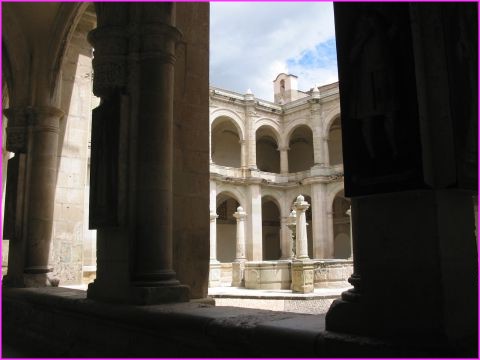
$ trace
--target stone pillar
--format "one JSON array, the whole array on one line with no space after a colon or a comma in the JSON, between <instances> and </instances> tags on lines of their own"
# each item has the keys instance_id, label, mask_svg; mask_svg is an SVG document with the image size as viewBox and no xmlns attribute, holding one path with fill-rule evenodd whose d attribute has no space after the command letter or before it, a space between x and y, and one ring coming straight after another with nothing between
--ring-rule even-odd
<instances>
[{"instance_id":1,"label":"stone pillar","mask_svg":"<svg viewBox=\"0 0 480 360\"><path fill-rule=\"evenodd\" d=\"M350 251L351 251L350 255L348 259L351 260L353 259L353 243L352 226L352 220L351 211L351 207L346 211L346 215L350 216L349 217L350 227Z\"/></svg>"},{"instance_id":2,"label":"stone pillar","mask_svg":"<svg viewBox=\"0 0 480 360\"><path fill-rule=\"evenodd\" d=\"M236 257L232 265L232 286L238 286L236 287L244 286L244 264L246 260L245 252L245 219L247 215L240 205L237 210L233 215L237 220L236 235Z\"/></svg>"},{"instance_id":3,"label":"stone pillar","mask_svg":"<svg viewBox=\"0 0 480 360\"><path fill-rule=\"evenodd\" d=\"M89 298L145 304L166 302L189 301L189 288L180 284L173 269L172 207L173 139L173 114L175 47L182 36L175 26L175 3L147 4L118 4L96 3L98 27L88 35L95 49L94 66L94 92L102 98L102 103L94 112L92 131L92 179L90 223L98 229L98 271L95 283L90 285L88 294ZM98 212L98 207L106 201L107 205L104 218ZM103 190L111 191L115 190L106 198ZM122 157L129 165L123 165ZM113 182L110 187L104 181Z\"/></svg>"},{"instance_id":4,"label":"stone pillar","mask_svg":"<svg viewBox=\"0 0 480 360\"><path fill-rule=\"evenodd\" d=\"M57 154L59 131L59 123L63 113L60 109L53 107L29 107L11 108L4 111L9 121L7 129L7 149L16 153L16 157L20 158L21 154L25 154L22 169L16 169L19 176L16 180L22 179L21 189L17 189L23 192L23 205L17 202L18 217L15 221L18 230L11 240L9 262L14 266L9 267L7 276L4 283L7 286L25 286L30 287L54 286L58 285L58 280L52 278L48 275L53 269L48 266L51 244L57 169Z\"/></svg>"},{"instance_id":5,"label":"stone pillar","mask_svg":"<svg viewBox=\"0 0 480 360\"><path fill-rule=\"evenodd\" d=\"M245 109L245 122L246 136L247 158L247 165L249 169L257 169L256 158L256 135L254 125L255 118L256 114L255 109L255 99L252 93L247 93L244 97L246 102Z\"/></svg>"},{"instance_id":6,"label":"stone pillar","mask_svg":"<svg viewBox=\"0 0 480 360\"><path fill-rule=\"evenodd\" d=\"M333 215L332 208L328 206L328 209L326 213L327 221L327 242L325 245L325 251L324 256L327 258L333 258L334 254L334 241L333 220Z\"/></svg>"},{"instance_id":7,"label":"stone pillar","mask_svg":"<svg viewBox=\"0 0 480 360\"><path fill-rule=\"evenodd\" d=\"M327 185L324 183L315 183L311 185L312 203L312 225L313 247L313 257L316 259L322 259L331 258L333 253L333 244L329 236L328 229L327 202Z\"/></svg>"},{"instance_id":8,"label":"stone pillar","mask_svg":"<svg viewBox=\"0 0 480 360\"><path fill-rule=\"evenodd\" d=\"M292 243L291 235L291 231L289 228L289 216L282 216L281 219L281 255L280 260L290 260L292 257L292 250L291 241Z\"/></svg>"},{"instance_id":9,"label":"stone pillar","mask_svg":"<svg viewBox=\"0 0 480 360\"><path fill-rule=\"evenodd\" d=\"M288 174L289 170L288 169L288 155L289 147L280 147L279 146L278 151L280 151L280 170L281 174Z\"/></svg>"},{"instance_id":10,"label":"stone pillar","mask_svg":"<svg viewBox=\"0 0 480 360\"><path fill-rule=\"evenodd\" d=\"M472 142L471 134L478 134L478 52L478 9L476 4L438 4L397 3L387 7L379 4L336 4L334 6L342 111L342 131L345 174L345 195L352 200L352 218L354 274L349 281L355 286L333 303L326 316L326 330L391 339L401 339L401 343L414 346L427 344L433 352L454 354L459 357L478 357L478 255L474 232L475 224L471 197L478 192L478 164L471 166L478 153L478 139ZM383 59L385 74L380 80L391 79L381 97L366 90L378 79L363 80L371 73L362 64L380 51L391 56ZM359 27L366 25L365 19L377 19L381 12L382 26L372 30L372 39L380 39L386 30L390 36L387 42L367 41L368 47L356 42ZM375 116L381 121L371 128L371 104L381 98L386 107ZM359 50L352 58L352 47L360 46ZM349 76L353 71L358 77ZM358 98L359 91L365 96Z\"/></svg>"},{"instance_id":11,"label":"stone pillar","mask_svg":"<svg viewBox=\"0 0 480 360\"><path fill-rule=\"evenodd\" d=\"M312 127L313 137L314 166L319 166L323 167L325 165L324 156L323 146L322 141L322 130L323 130L321 106L320 101L320 93L317 86L314 86L311 99L309 100L310 106L310 119Z\"/></svg>"},{"instance_id":12,"label":"stone pillar","mask_svg":"<svg viewBox=\"0 0 480 360\"><path fill-rule=\"evenodd\" d=\"M221 267L220 263L217 259L217 234L216 229L217 227L216 220L219 216L214 212L210 212L210 258L209 281L209 287L215 287L220 286L221 278Z\"/></svg>"},{"instance_id":13,"label":"stone pillar","mask_svg":"<svg viewBox=\"0 0 480 360\"><path fill-rule=\"evenodd\" d=\"M214 212L210 212L210 263L214 263L217 262L218 264L217 257L217 247L216 224L216 220L219 216Z\"/></svg>"},{"instance_id":14,"label":"stone pillar","mask_svg":"<svg viewBox=\"0 0 480 360\"><path fill-rule=\"evenodd\" d=\"M292 261L292 292L309 293L314 292L314 267L313 262L309 259L308 254L307 225L305 211L309 208L309 204L305 201L303 196L299 195L296 202L293 204L296 211L296 247L297 251L295 260Z\"/></svg>"},{"instance_id":15,"label":"stone pillar","mask_svg":"<svg viewBox=\"0 0 480 360\"><path fill-rule=\"evenodd\" d=\"M262 211L261 188L259 184L251 184L249 187L249 194L250 196L248 206L248 212L249 233L247 245L247 258L252 261L259 261L263 260L262 237Z\"/></svg>"},{"instance_id":16,"label":"stone pillar","mask_svg":"<svg viewBox=\"0 0 480 360\"><path fill-rule=\"evenodd\" d=\"M172 301L185 300L188 296L188 288L181 286L173 270L172 237L172 199L173 139L173 104L175 47L182 34L175 28L174 18L175 4L164 4L163 9L156 14L145 14L145 17L154 22L142 25L141 41L143 46L139 58L140 77L139 88L141 92L139 99L139 109L137 157L136 208L136 233L134 269L133 274L134 284L144 296L150 296L153 290L159 300Z\"/></svg>"},{"instance_id":17,"label":"stone pillar","mask_svg":"<svg viewBox=\"0 0 480 360\"><path fill-rule=\"evenodd\" d=\"M321 144L323 151L323 160L326 168L330 166L329 149L329 134L326 134L325 136L321 138Z\"/></svg>"},{"instance_id":18,"label":"stone pillar","mask_svg":"<svg viewBox=\"0 0 480 360\"><path fill-rule=\"evenodd\" d=\"M241 148L241 168L245 169L246 167L247 169L247 143L245 140L241 140L239 141Z\"/></svg>"},{"instance_id":19,"label":"stone pillar","mask_svg":"<svg viewBox=\"0 0 480 360\"><path fill-rule=\"evenodd\" d=\"M213 163L212 154L212 124L213 123L209 122L209 164L211 164Z\"/></svg>"},{"instance_id":20,"label":"stone pillar","mask_svg":"<svg viewBox=\"0 0 480 360\"><path fill-rule=\"evenodd\" d=\"M294 202L294 207L296 211L296 257L298 260L309 259L308 254L307 226L306 219L306 211L310 206L304 199L303 195L299 195L296 202Z\"/></svg>"}]
</instances>

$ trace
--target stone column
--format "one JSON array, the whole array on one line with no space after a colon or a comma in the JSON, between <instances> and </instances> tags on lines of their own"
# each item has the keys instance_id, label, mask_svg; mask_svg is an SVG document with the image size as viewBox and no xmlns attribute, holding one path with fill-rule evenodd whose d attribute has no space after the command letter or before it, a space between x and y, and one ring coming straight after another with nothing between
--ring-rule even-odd
<instances>
[{"instance_id":1,"label":"stone column","mask_svg":"<svg viewBox=\"0 0 480 360\"><path fill-rule=\"evenodd\" d=\"M239 141L241 148L241 168L243 169L247 168L247 143L245 140L241 140Z\"/></svg>"},{"instance_id":2,"label":"stone column","mask_svg":"<svg viewBox=\"0 0 480 360\"><path fill-rule=\"evenodd\" d=\"M401 339L402 344L415 346L428 343L428 348L439 353L450 353L460 357L478 357L478 255L474 233L475 223L471 196L478 192L478 161L471 167L473 159L478 155L478 138L473 143L470 136L477 133L478 119L477 47L477 4L454 5L405 3L386 8L379 4L334 4L337 40L338 69L341 89L343 154L345 170L345 195L352 200L352 218L354 274L349 280L355 288L343 293L341 299L334 301L326 316L326 330L382 338ZM369 132L369 119L353 109L369 109L377 95L366 91L362 100L356 94L371 85L373 80L358 81L369 72L362 65L377 51L393 54L385 64L385 79L396 79L384 91L386 108L380 114L382 125ZM380 11L386 27L374 30L373 38L381 38L380 32L394 30L390 39L382 43L370 42L352 63L351 55L361 12L365 18L375 18ZM348 76L352 71L361 74L357 78ZM460 56L459 40L465 52Z\"/></svg>"},{"instance_id":3,"label":"stone column","mask_svg":"<svg viewBox=\"0 0 480 360\"><path fill-rule=\"evenodd\" d=\"M220 286L221 278L221 267L220 263L217 259L217 234L216 229L217 227L216 220L219 216L214 212L210 212L210 258L209 281L209 287L215 287Z\"/></svg>"},{"instance_id":4,"label":"stone column","mask_svg":"<svg viewBox=\"0 0 480 360\"><path fill-rule=\"evenodd\" d=\"M216 220L219 216L214 212L210 212L210 263L218 263L217 258L217 246L216 225Z\"/></svg>"},{"instance_id":5,"label":"stone column","mask_svg":"<svg viewBox=\"0 0 480 360\"><path fill-rule=\"evenodd\" d=\"M262 211L261 188L259 184L251 184L249 187L249 194L250 196L248 206L248 212L249 233L247 245L247 258L252 261L259 261L263 260L262 237Z\"/></svg>"},{"instance_id":6,"label":"stone column","mask_svg":"<svg viewBox=\"0 0 480 360\"><path fill-rule=\"evenodd\" d=\"M322 123L322 117L320 99L320 93L317 86L315 86L310 101L309 99L310 109L310 116L313 134L313 144L314 162L314 166L319 166L323 167L325 165L324 156L323 146L322 141L322 132L323 128Z\"/></svg>"},{"instance_id":7,"label":"stone column","mask_svg":"<svg viewBox=\"0 0 480 360\"><path fill-rule=\"evenodd\" d=\"M350 216L349 217L350 225L350 251L351 251L350 255L348 259L351 260L353 259L353 242L352 225L352 220L351 211L351 207L346 211L346 215Z\"/></svg>"},{"instance_id":8,"label":"stone column","mask_svg":"<svg viewBox=\"0 0 480 360\"><path fill-rule=\"evenodd\" d=\"M232 286L244 286L244 264L246 260L245 252L245 219L247 215L240 205L237 210L233 215L237 220L236 233L236 256L235 260L232 265Z\"/></svg>"},{"instance_id":9,"label":"stone column","mask_svg":"<svg viewBox=\"0 0 480 360\"><path fill-rule=\"evenodd\" d=\"M89 298L144 304L167 302L188 301L189 295L188 287L179 284L173 269L172 208L174 66L175 62L175 46L182 36L175 26L175 3L141 4L111 3L96 3L98 27L88 35L95 49L94 66L94 92L102 98L102 103L94 112L92 139L92 174L91 201L94 210L105 201L110 201L104 215L90 212L92 224L98 229L98 271L95 283L90 285L88 294Z\"/></svg>"},{"instance_id":10,"label":"stone column","mask_svg":"<svg viewBox=\"0 0 480 360\"><path fill-rule=\"evenodd\" d=\"M332 209L333 208L329 207L326 213L327 221L327 235L328 233L327 242L324 247L325 251L324 256L327 258L333 258L334 252L334 241L333 220L333 214Z\"/></svg>"},{"instance_id":11,"label":"stone column","mask_svg":"<svg viewBox=\"0 0 480 360\"><path fill-rule=\"evenodd\" d=\"M312 225L313 247L313 257L316 259L323 259L330 258L333 252L332 248L332 244L329 237L328 228L327 205L327 187L325 183L315 183L311 185L312 203Z\"/></svg>"},{"instance_id":12,"label":"stone column","mask_svg":"<svg viewBox=\"0 0 480 360\"><path fill-rule=\"evenodd\" d=\"M209 122L209 164L211 164L213 163L212 154L212 124L213 123Z\"/></svg>"},{"instance_id":13,"label":"stone column","mask_svg":"<svg viewBox=\"0 0 480 360\"><path fill-rule=\"evenodd\" d=\"M247 160L247 164L248 168L253 169L257 169L256 158L256 135L254 125L254 117L256 116L255 109L255 99L252 93L247 93L244 97L246 102L245 111L245 124L246 134Z\"/></svg>"},{"instance_id":14,"label":"stone column","mask_svg":"<svg viewBox=\"0 0 480 360\"><path fill-rule=\"evenodd\" d=\"M183 300L188 297L188 288L181 286L173 270L172 257L172 180L173 158L173 102L175 47L181 36L180 32L175 28L174 19L175 5L165 3L163 9L156 14L145 14L145 17L154 22L142 25L141 33L142 51L139 55L140 78L139 87L141 93L139 97L139 110L137 156L136 210L136 231L135 256L133 276L135 286L142 292L142 296L151 296L152 290L157 294L153 295L164 301L174 301Z\"/></svg>"},{"instance_id":15,"label":"stone column","mask_svg":"<svg viewBox=\"0 0 480 360\"><path fill-rule=\"evenodd\" d=\"M296 211L296 247L297 251L295 260L292 261L292 292L309 293L314 291L314 268L313 261L309 260L308 253L307 227L305 211L309 208L309 204L305 201L303 196L299 195L296 202L293 204Z\"/></svg>"},{"instance_id":16,"label":"stone column","mask_svg":"<svg viewBox=\"0 0 480 360\"><path fill-rule=\"evenodd\" d=\"M296 257L298 260L309 259L308 254L307 226L306 219L306 211L310 206L304 199L303 195L299 195L294 203L294 207L296 211Z\"/></svg>"},{"instance_id":17,"label":"stone column","mask_svg":"<svg viewBox=\"0 0 480 360\"><path fill-rule=\"evenodd\" d=\"M281 219L281 255L280 260L290 260L292 257L291 235L291 231L289 228L289 216L282 216Z\"/></svg>"},{"instance_id":18,"label":"stone column","mask_svg":"<svg viewBox=\"0 0 480 360\"><path fill-rule=\"evenodd\" d=\"M281 174L288 174L289 170L288 169L289 164L288 163L288 155L289 147L287 146L283 147L279 147L278 150L279 152L280 150L280 170Z\"/></svg>"},{"instance_id":19,"label":"stone column","mask_svg":"<svg viewBox=\"0 0 480 360\"><path fill-rule=\"evenodd\" d=\"M4 111L9 120L9 125L7 129L7 149L15 153L19 158L21 153L25 153L23 169L17 169L23 173L22 177L23 205L15 210L23 211L17 220L17 226L21 226L21 231L16 233L20 237L11 239L10 252L11 263L17 263L8 270L8 274L5 280L5 285L35 287L58 285L58 280L52 278L48 275L53 269L48 266L51 243L57 170L57 154L59 131L59 123L63 113L60 109L53 107L29 107L11 108Z\"/></svg>"},{"instance_id":20,"label":"stone column","mask_svg":"<svg viewBox=\"0 0 480 360\"><path fill-rule=\"evenodd\" d=\"M217 227L216 220L218 216L216 213L216 203L217 193L216 182L210 179L210 195L209 199L210 203L210 250L209 273L209 287L215 287L220 286L221 280L221 265L217 258Z\"/></svg>"},{"instance_id":21,"label":"stone column","mask_svg":"<svg viewBox=\"0 0 480 360\"><path fill-rule=\"evenodd\" d=\"M326 168L330 166L329 149L329 136L327 133L325 136L321 138L321 144L323 151L323 160Z\"/></svg>"}]
</instances>

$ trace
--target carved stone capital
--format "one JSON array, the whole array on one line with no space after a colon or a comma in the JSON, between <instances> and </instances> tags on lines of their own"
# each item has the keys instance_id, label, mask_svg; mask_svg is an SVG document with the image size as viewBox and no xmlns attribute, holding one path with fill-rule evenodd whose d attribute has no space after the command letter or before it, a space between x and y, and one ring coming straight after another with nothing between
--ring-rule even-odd
<instances>
[{"instance_id":1,"label":"carved stone capital","mask_svg":"<svg viewBox=\"0 0 480 360\"><path fill-rule=\"evenodd\" d=\"M138 29L141 46L140 59L147 59L154 58L162 61L162 62L174 64L176 59L175 56L175 48L177 43L181 40L183 35L176 27L163 23L152 23L150 24L146 24Z\"/></svg>"},{"instance_id":2,"label":"carved stone capital","mask_svg":"<svg viewBox=\"0 0 480 360\"><path fill-rule=\"evenodd\" d=\"M88 35L88 39L94 48L94 57L92 63L94 72L93 91L96 96L103 97L107 96L116 88L120 88L126 86L128 39L128 33L123 26L106 26L92 30Z\"/></svg>"},{"instance_id":3,"label":"carved stone capital","mask_svg":"<svg viewBox=\"0 0 480 360\"><path fill-rule=\"evenodd\" d=\"M6 131L7 132L6 147L8 151L16 153L25 153L27 150L27 129L30 128L34 131L45 131L58 133L59 129L59 120L64 114L62 110L54 107L28 107L18 107L6 109L3 111L9 121Z\"/></svg>"}]
</instances>

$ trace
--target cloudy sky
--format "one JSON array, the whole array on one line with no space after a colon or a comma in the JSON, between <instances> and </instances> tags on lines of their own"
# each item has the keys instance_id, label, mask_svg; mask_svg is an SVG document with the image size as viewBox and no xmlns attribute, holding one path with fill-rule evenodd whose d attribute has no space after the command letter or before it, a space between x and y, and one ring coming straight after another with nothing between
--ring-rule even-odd
<instances>
[{"instance_id":1,"label":"cloudy sky","mask_svg":"<svg viewBox=\"0 0 480 360\"><path fill-rule=\"evenodd\" d=\"M330 83L338 80L336 56L333 8L332 3L300 2L211 2L210 57L210 85L238 92L244 94L249 87L257 98L273 101L273 81L280 72L290 73L298 76L298 90L308 90L316 84L321 85Z\"/></svg>"}]
</instances>

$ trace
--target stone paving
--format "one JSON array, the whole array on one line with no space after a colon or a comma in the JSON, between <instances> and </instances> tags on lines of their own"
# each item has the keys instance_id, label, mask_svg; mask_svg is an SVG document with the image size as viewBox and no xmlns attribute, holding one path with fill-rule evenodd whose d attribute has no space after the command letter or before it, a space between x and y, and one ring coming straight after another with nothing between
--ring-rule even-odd
<instances>
[{"instance_id":1,"label":"stone paving","mask_svg":"<svg viewBox=\"0 0 480 360\"><path fill-rule=\"evenodd\" d=\"M310 314L323 314L327 312L333 300L339 298L341 293L349 288L329 288L315 289L313 293L304 294L300 293L292 293L291 290L253 290L235 287L213 287L209 289L208 294L215 299L216 306L230 306L270 310L275 311L283 311Z\"/></svg>"}]
</instances>

